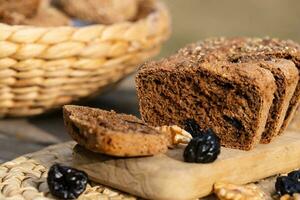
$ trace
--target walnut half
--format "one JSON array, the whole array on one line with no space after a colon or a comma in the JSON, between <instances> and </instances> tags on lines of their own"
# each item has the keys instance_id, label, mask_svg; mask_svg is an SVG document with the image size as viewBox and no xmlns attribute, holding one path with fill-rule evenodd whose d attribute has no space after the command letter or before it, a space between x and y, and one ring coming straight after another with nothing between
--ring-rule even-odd
<instances>
[{"instance_id":1,"label":"walnut half","mask_svg":"<svg viewBox=\"0 0 300 200\"><path fill-rule=\"evenodd\" d=\"M168 139L169 139L170 147L173 147L174 145L183 144L188 144L192 138L191 134L186 131L178 126L174 125L170 126L166 126L156 127L156 129L166 135L167 135Z\"/></svg>"},{"instance_id":2,"label":"walnut half","mask_svg":"<svg viewBox=\"0 0 300 200\"><path fill-rule=\"evenodd\" d=\"M300 194L293 194L292 196L288 195L285 195L280 198L280 200L300 200Z\"/></svg>"},{"instance_id":3,"label":"walnut half","mask_svg":"<svg viewBox=\"0 0 300 200\"><path fill-rule=\"evenodd\" d=\"M265 200L267 195L254 184L245 185L243 186L231 184L221 183L216 183L214 186L214 192L220 200Z\"/></svg>"}]
</instances>

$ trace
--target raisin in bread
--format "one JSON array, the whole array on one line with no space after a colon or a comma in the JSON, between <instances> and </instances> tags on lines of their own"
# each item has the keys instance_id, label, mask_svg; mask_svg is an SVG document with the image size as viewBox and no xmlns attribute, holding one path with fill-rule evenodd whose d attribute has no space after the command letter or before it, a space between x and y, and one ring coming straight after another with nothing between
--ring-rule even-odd
<instances>
[{"instance_id":1,"label":"raisin in bread","mask_svg":"<svg viewBox=\"0 0 300 200\"><path fill-rule=\"evenodd\" d=\"M168 137L155 129L147 125L142 121L132 115L118 114L113 111L108 111L92 108L79 106L65 105L63 109L65 125L70 136L77 142L89 150L109 155L122 157L145 156L153 155L166 152L169 144Z\"/></svg>"},{"instance_id":2,"label":"raisin in bread","mask_svg":"<svg viewBox=\"0 0 300 200\"><path fill-rule=\"evenodd\" d=\"M136 79L141 114L143 119L148 123L155 126L162 124L176 124L183 126L186 119L193 118L197 121L202 129L211 128L220 136L223 146L248 150L252 148L259 142L268 143L284 130L291 119L299 102L299 74L298 70L300 66L299 45L290 41L283 41L272 39L232 38L234 39L217 38L190 45L182 49L175 55L157 62L150 62L143 65L140 69Z\"/></svg>"}]
</instances>

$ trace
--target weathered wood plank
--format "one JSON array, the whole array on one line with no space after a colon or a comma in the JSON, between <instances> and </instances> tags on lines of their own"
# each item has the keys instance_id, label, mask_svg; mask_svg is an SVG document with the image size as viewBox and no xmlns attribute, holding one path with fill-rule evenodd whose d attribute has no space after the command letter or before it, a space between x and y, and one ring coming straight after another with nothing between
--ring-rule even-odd
<instances>
[{"instance_id":1,"label":"weathered wood plank","mask_svg":"<svg viewBox=\"0 0 300 200\"><path fill-rule=\"evenodd\" d=\"M114 158L90 152L77 145L75 149L75 154L74 165L78 168L88 173L90 178L95 181L118 189L147 199L152 199L171 200L194 199L208 195L212 190L214 183L219 182L238 184L245 184L257 181L281 173L285 173L300 167L300 136L299 132L287 131L285 134L279 137L270 144L266 145L261 144L251 151L243 151L232 149L222 148L219 158L214 162L210 164L193 164L183 162L183 148L178 148L170 151L166 154L150 157L124 159L122 158Z\"/></svg>"},{"instance_id":2,"label":"weathered wood plank","mask_svg":"<svg viewBox=\"0 0 300 200\"><path fill-rule=\"evenodd\" d=\"M29 141L33 142L42 143L52 144L60 142L60 139L39 128L33 124L31 124L29 120L23 119L6 119L0 121L0 133L3 134L12 136L20 139Z\"/></svg>"},{"instance_id":3,"label":"weathered wood plank","mask_svg":"<svg viewBox=\"0 0 300 200\"><path fill-rule=\"evenodd\" d=\"M46 145L42 145L26 141L21 140L14 137L2 135L0 133L0 163L2 163L13 159L24 154L37 151L41 149L46 147Z\"/></svg>"}]
</instances>

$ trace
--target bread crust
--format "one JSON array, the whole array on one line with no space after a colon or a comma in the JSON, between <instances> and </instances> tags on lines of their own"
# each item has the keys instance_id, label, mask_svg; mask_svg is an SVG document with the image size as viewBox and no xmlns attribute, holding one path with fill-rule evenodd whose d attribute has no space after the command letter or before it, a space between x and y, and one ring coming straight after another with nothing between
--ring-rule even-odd
<instances>
[{"instance_id":1,"label":"bread crust","mask_svg":"<svg viewBox=\"0 0 300 200\"><path fill-rule=\"evenodd\" d=\"M271 71L275 78L277 87L277 91L275 93L275 97L273 101L273 105L271 107L265 129L262 135L261 143L265 144L269 143L277 137L280 133L281 128L283 124L289 105L294 93L298 83L299 79L298 70L293 62L288 60L279 59L279 60L270 61L262 62L262 67Z\"/></svg>"}]
</instances>

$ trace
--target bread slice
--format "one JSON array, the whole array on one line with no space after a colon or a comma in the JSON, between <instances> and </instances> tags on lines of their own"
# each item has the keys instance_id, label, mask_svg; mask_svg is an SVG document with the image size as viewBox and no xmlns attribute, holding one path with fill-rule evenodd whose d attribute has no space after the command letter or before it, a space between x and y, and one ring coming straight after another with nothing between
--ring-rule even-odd
<instances>
[{"instance_id":1,"label":"bread slice","mask_svg":"<svg viewBox=\"0 0 300 200\"><path fill-rule=\"evenodd\" d=\"M284 60L280 59L281 60L275 60L263 62L261 63L261 67L271 71L276 81L277 89L274 98L273 103L270 109L268 119L266 124L265 129L262 135L261 142L266 144L269 143L279 135L282 126L289 106L290 100L291 100L297 86L299 79L298 70L293 62L288 60Z\"/></svg>"},{"instance_id":2,"label":"bread slice","mask_svg":"<svg viewBox=\"0 0 300 200\"><path fill-rule=\"evenodd\" d=\"M260 66L265 69L269 70L273 75L275 79L276 83L277 89L275 93L273 103L270 109L268 119L266 124L265 129L262 135L261 142L266 144L271 142L275 137L279 135L280 130L283 124L290 101L294 93L298 83L299 79L298 70L293 62L288 60L282 59L273 59L269 61L260 61ZM240 62L250 62L255 59L252 57L245 58L240 58Z\"/></svg>"},{"instance_id":3,"label":"bread slice","mask_svg":"<svg viewBox=\"0 0 300 200\"><path fill-rule=\"evenodd\" d=\"M262 61L269 61L275 59L283 59L292 61L298 69L298 74L300 77L300 48L299 44L294 42L290 40L283 40L268 38L253 38L240 37L236 38L219 38L209 39L205 41L195 44L193 44L183 50L188 52L188 48L191 54L196 53L193 49L197 49L202 48L201 52L205 54L201 59L206 59L213 57L217 57L221 60L227 60L231 62L243 62L243 60ZM279 135L283 133L291 121L295 114L296 109L300 104L300 82L299 80L292 98L289 105L288 109L285 115L283 123L279 131Z\"/></svg>"},{"instance_id":4,"label":"bread slice","mask_svg":"<svg viewBox=\"0 0 300 200\"><path fill-rule=\"evenodd\" d=\"M275 80L271 72L261 67L259 63L250 63L211 62L199 62L196 57L193 58L180 53L158 62L150 62L145 64L139 71L136 81L142 119L149 124L155 126L170 125L174 124L184 127L185 121L192 118L197 122L202 129L212 128L221 139L221 142L225 147L249 150L259 143L265 126L276 88Z\"/></svg>"},{"instance_id":5,"label":"bread slice","mask_svg":"<svg viewBox=\"0 0 300 200\"><path fill-rule=\"evenodd\" d=\"M238 61L246 58L252 60L262 60L283 59L293 61L298 70L298 74L300 77L300 48L299 44L294 42L290 40L283 40L267 38L232 38L228 39L224 38L217 38L219 39L214 39L203 42L202 45L206 46L205 42L210 44L208 46L215 48L217 47L211 43L219 43L220 46L216 48L222 49L223 53L227 59L232 60ZM283 133L295 115L296 109L300 104L300 82L299 80L292 98L291 100L282 125L279 131L279 135ZM226 51L226 53L223 52Z\"/></svg>"},{"instance_id":6,"label":"bread slice","mask_svg":"<svg viewBox=\"0 0 300 200\"><path fill-rule=\"evenodd\" d=\"M137 118L131 115L118 114L113 111L109 112L104 110L86 107L70 105L63 106L64 121L68 132L72 138L82 146L92 151L114 156L124 157L147 156L166 152L168 147L168 139L166 135L147 125Z\"/></svg>"}]
</instances>

